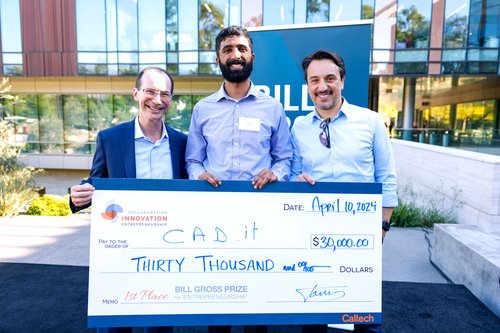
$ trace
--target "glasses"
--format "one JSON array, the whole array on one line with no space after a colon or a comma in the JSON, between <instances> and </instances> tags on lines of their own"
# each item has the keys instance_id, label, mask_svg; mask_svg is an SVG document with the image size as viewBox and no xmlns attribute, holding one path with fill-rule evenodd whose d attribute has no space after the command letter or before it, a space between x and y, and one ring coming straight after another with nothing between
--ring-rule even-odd
<instances>
[{"instance_id":1,"label":"glasses","mask_svg":"<svg viewBox=\"0 0 500 333\"><path fill-rule=\"evenodd\" d=\"M326 147L327 148L331 148L330 140L330 136L329 129L330 118L327 118L320 123L320 127L322 130L322 131L319 135L319 139L322 145Z\"/></svg>"},{"instance_id":2,"label":"glasses","mask_svg":"<svg viewBox=\"0 0 500 333\"><path fill-rule=\"evenodd\" d=\"M141 90L148 96L155 99L158 94L162 100L170 100L172 97L171 93L167 91L158 91L151 89L146 88Z\"/></svg>"}]
</instances>

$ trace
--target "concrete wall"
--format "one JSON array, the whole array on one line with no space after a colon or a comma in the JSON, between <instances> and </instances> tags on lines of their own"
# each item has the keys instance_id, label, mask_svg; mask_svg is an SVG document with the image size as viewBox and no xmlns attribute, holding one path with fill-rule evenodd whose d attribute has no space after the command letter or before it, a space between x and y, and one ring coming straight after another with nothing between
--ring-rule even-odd
<instances>
[{"instance_id":1,"label":"concrete wall","mask_svg":"<svg viewBox=\"0 0 500 333\"><path fill-rule=\"evenodd\" d=\"M489 228L500 229L500 156L479 153L432 145L394 139L392 141L395 156L398 175L398 186L401 195L406 185L414 191L421 202L437 201L442 203L446 210L453 204L461 202L461 206L454 209L458 223L482 226Z\"/></svg>"},{"instance_id":2,"label":"concrete wall","mask_svg":"<svg viewBox=\"0 0 500 333\"><path fill-rule=\"evenodd\" d=\"M37 186L44 187L47 194L63 195L68 194L68 189L72 186L80 183L81 179L88 177L92 162L93 155L74 155L52 154L21 154L21 161L31 167L44 169L44 173L36 177L36 182Z\"/></svg>"}]
</instances>

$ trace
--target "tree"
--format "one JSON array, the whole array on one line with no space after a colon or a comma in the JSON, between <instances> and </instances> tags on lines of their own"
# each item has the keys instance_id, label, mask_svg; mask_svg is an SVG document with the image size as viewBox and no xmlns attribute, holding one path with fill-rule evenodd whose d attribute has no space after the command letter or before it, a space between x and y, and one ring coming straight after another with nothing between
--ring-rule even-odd
<instances>
[{"instance_id":1,"label":"tree","mask_svg":"<svg viewBox=\"0 0 500 333\"><path fill-rule=\"evenodd\" d=\"M11 139L15 133L12 124L5 119L2 111L0 121L0 216L5 217L10 217L16 215L35 198L39 195L34 186L35 175L42 171L25 167L19 160L19 156L21 147L17 147L11 143ZM8 79L4 78L0 84L0 109L4 111L4 101L10 99L14 99L13 95L7 94L11 87Z\"/></svg>"},{"instance_id":2,"label":"tree","mask_svg":"<svg viewBox=\"0 0 500 333\"><path fill-rule=\"evenodd\" d=\"M397 16L397 25L396 38L398 43L403 43L406 48L417 48L428 47L430 27L430 22L420 13L414 5L411 6L400 11Z\"/></svg>"}]
</instances>

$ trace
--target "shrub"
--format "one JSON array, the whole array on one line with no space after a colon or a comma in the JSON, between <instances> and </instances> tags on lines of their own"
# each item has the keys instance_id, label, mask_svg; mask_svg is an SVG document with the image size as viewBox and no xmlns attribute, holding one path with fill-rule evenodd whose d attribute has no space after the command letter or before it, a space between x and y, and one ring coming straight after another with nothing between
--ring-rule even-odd
<instances>
[{"instance_id":1,"label":"shrub","mask_svg":"<svg viewBox=\"0 0 500 333\"><path fill-rule=\"evenodd\" d=\"M413 191L411 183L402 189L398 205L394 210L391 217L391 225L399 227L421 227L432 228L433 224L445 223L449 224L456 223L455 214L456 208L460 207L464 204L460 199L461 192L455 188L452 188L452 197L448 199L449 203L449 207L445 208L445 203L446 199L442 191L437 190L434 196L421 201L427 203L424 205L417 205L417 199L418 195Z\"/></svg>"},{"instance_id":2,"label":"shrub","mask_svg":"<svg viewBox=\"0 0 500 333\"><path fill-rule=\"evenodd\" d=\"M10 144L9 139L13 132L13 127L6 122L0 119L0 217L9 217L17 215L32 200L38 196L34 183L35 175L42 171L31 168L26 167L18 161L19 154L19 149Z\"/></svg>"},{"instance_id":3,"label":"shrub","mask_svg":"<svg viewBox=\"0 0 500 333\"><path fill-rule=\"evenodd\" d=\"M39 197L33 200L27 212L28 215L49 216L66 216L71 214L71 212L68 201L69 200L68 196L44 195L41 197Z\"/></svg>"}]
</instances>

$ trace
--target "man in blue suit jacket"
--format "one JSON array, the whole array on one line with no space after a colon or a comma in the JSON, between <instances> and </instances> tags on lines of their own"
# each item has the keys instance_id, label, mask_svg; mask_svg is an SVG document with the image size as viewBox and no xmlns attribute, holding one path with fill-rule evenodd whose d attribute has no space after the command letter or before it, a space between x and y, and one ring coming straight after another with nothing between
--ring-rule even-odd
<instances>
[{"instance_id":1,"label":"man in blue suit jacket","mask_svg":"<svg viewBox=\"0 0 500 333\"><path fill-rule=\"evenodd\" d=\"M187 179L185 164L186 135L170 127L163 122L163 117L170 107L174 84L171 75L162 69L155 67L148 67L141 71L138 76L133 91L133 95L139 106L138 117L131 121L100 131L97 137L96 148L89 178L71 188L70 205L73 213L90 206L93 190L92 178L144 178L167 179Z\"/></svg>"},{"instance_id":2,"label":"man in blue suit jacket","mask_svg":"<svg viewBox=\"0 0 500 333\"><path fill-rule=\"evenodd\" d=\"M155 67L148 67L139 73L133 91L133 95L139 106L138 116L134 120L100 131L97 137L96 148L89 178L71 188L70 205L73 212L89 207L94 189L92 182L92 178L139 178L162 179L187 179L185 164L186 135L164 124L163 117L170 107L174 84L171 76L165 70ZM149 333L169 333L173 331L173 327L148 327L143 330ZM133 328L99 328L97 332L131 333Z\"/></svg>"}]
</instances>

